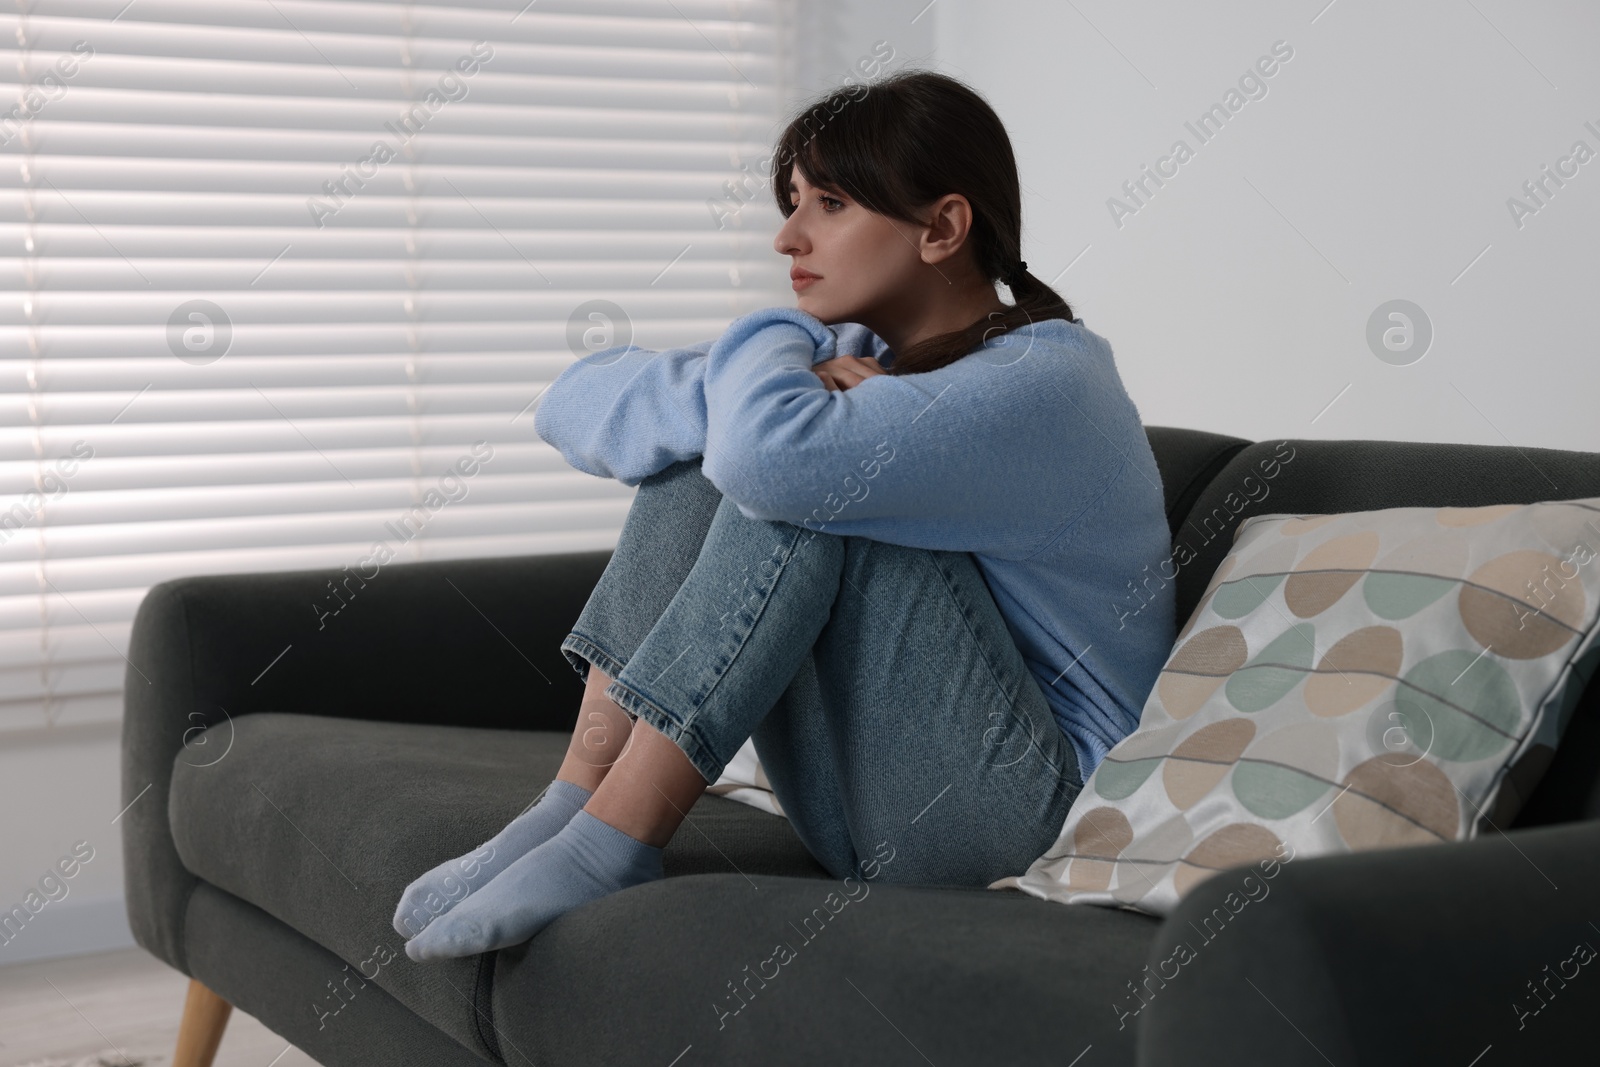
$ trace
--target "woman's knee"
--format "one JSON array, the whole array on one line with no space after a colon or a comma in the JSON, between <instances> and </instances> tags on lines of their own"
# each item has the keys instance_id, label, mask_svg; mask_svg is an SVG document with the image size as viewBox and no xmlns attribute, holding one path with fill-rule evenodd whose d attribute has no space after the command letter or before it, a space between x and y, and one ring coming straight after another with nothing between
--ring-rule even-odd
<instances>
[{"instance_id":1,"label":"woman's knee","mask_svg":"<svg viewBox=\"0 0 1600 1067\"><path fill-rule=\"evenodd\" d=\"M754 567L761 580L771 580L786 567L799 560L815 563L820 560L830 570L840 567L845 563L848 542L856 539L834 535L782 520L747 518L731 498L722 497L714 521L723 527L722 536L736 536L742 539L754 539L765 548L765 553Z\"/></svg>"},{"instance_id":2,"label":"woman's knee","mask_svg":"<svg viewBox=\"0 0 1600 1067\"><path fill-rule=\"evenodd\" d=\"M671 464L640 481L630 509L630 525L637 527L648 536L655 537L663 527L684 524L694 532L696 547L704 538L704 534L723 498L719 491L701 472L699 456ZM625 527L624 534L634 532Z\"/></svg>"},{"instance_id":3,"label":"woman's knee","mask_svg":"<svg viewBox=\"0 0 1600 1067\"><path fill-rule=\"evenodd\" d=\"M936 565L929 550L879 541L856 535L833 535L818 531L807 531L815 534L818 540L826 539L839 556L843 574L856 589L865 589L868 584L898 586L923 584L934 577Z\"/></svg>"},{"instance_id":4,"label":"woman's knee","mask_svg":"<svg viewBox=\"0 0 1600 1067\"><path fill-rule=\"evenodd\" d=\"M697 456L677 461L646 477L638 483L638 489L644 490L670 486L689 485L701 491L709 491L720 496L720 492L715 487L704 475L702 469L703 456Z\"/></svg>"}]
</instances>

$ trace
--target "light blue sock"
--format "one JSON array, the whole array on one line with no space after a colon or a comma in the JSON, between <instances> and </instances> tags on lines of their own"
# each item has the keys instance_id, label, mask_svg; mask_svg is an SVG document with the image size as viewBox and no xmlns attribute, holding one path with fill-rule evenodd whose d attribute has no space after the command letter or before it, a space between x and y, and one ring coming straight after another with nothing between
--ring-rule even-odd
<instances>
[{"instance_id":1,"label":"light blue sock","mask_svg":"<svg viewBox=\"0 0 1600 1067\"><path fill-rule=\"evenodd\" d=\"M414 880L402 893L392 924L401 937L412 938L439 916L447 912L531 850L554 837L593 795L589 789L556 778L532 807L515 817L505 828L474 851L440 864Z\"/></svg>"},{"instance_id":2,"label":"light blue sock","mask_svg":"<svg viewBox=\"0 0 1600 1067\"><path fill-rule=\"evenodd\" d=\"M527 940L567 910L630 886L662 878L662 848L645 844L581 809L560 832L516 861L448 914L443 915L405 945L407 956L416 961L467 956L517 944Z\"/></svg>"}]
</instances>

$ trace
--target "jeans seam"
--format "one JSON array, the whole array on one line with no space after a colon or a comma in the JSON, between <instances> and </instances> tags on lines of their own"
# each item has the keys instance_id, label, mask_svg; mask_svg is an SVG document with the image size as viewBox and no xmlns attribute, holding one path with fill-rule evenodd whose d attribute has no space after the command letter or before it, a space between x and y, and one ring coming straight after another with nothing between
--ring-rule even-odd
<instances>
[{"instance_id":1,"label":"jeans seam","mask_svg":"<svg viewBox=\"0 0 1600 1067\"><path fill-rule=\"evenodd\" d=\"M990 659L983 640L976 631L966 602L946 571L942 561L930 551L930 556L950 597L957 607L964 625L991 680L1002 699L1014 708L1016 701L1014 697L1008 693L999 675ZM1005 639L1010 640L1008 632Z\"/></svg>"},{"instance_id":2,"label":"jeans seam","mask_svg":"<svg viewBox=\"0 0 1600 1067\"><path fill-rule=\"evenodd\" d=\"M956 605L973 644L1008 712L1014 716L1018 715L1017 706L1021 692L1009 694L989 656L983 640L974 627L968 604L946 570L943 561L931 551L930 555L952 600ZM1040 688L1039 692L1047 710L1051 710L1049 729L1054 729L1071 752L1071 743L1054 720L1054 716L1047 697ZM1037 683L1025 666L1018 684L1019 689L1032 681L1037 688ZM1065 768L1045 759L1061 780L1067 777ZM1012 640L1007 631L1003 639ZM1030 729L1030 748L1034 747ZM1077 778L1082 779L1081 768L1079 768ZM1073 751L1075 766L1077 761Z\"/></svg>"},{"instance_id":3,"label":"jeans seam","mask_svg":"<svg viewBox=\"0 0 1600 1067\"><path fill-rule=\"evenodd\" d=\"M735 664L750 638L755 628L760 622L777 591L778 584L787 572L788 566L794 557L799 535L803 533L816 533L784 522L794 530L794 537L784 554L783 559L772 579L770 588L762 600L760 606L750 624L727 657L727 662L720 668L711 684L683 721L682 728L687 729L693 724L701 709L712 697L718 685Z\"/></svg>"}]
</instances>

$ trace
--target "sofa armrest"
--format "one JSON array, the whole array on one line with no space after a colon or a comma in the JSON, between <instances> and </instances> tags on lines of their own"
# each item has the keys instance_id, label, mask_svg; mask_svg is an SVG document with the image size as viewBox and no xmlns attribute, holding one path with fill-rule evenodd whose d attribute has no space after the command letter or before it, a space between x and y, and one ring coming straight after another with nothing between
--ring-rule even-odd
<instances>
[{"instance_id":1,"label":"sofa armrest","mask_svg":"<svg viewBox=\"0 0 1600 1067\"><path fill-rule=\"evenodd\" d=\"M170 835L167 801L174 760L183 748L226 733L201 729L259 711L515 729L570 730L575 724L584 684L558 649L610 559L610 550L552 555L388 564L364 582L355 573L331 570L191 577L159 583L149 591L136 613L129 646L121 756L123 841L128 915L137 943L185 973L181 918L196 880L181 864Z\"/></svg>"},{"instance_id":2,"label":"sofa armrest","mask_svg":"<svg viewBox=\"0 0 1600 1067\"><path fill-rule=\"evenodd\" d=\"M1137 1025L1139 1065L1187 1063L1202 1049L1204 1062L1326 1067L1327 1063L1375 1065L1578 1062L1577 1049L1591 1053L1600 981L1600 822L1582 822L1501 833L1465 841L1290 860L1265 879L1261 865L1223 870L1192 889L1164 921L1141 976Z\"/></svg>"}]
</instances>

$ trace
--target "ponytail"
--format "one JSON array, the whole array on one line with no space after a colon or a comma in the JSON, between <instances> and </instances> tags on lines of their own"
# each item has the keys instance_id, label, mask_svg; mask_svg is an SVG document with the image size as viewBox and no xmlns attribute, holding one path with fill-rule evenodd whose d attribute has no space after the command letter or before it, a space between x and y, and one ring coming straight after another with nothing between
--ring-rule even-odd
<instances>
[{"instance_id":1,"label":"ponytail","mask_svg":"<svg viewBox=\"0 0 1600 1067\"><path fill-rule=\"evenodd\" d=\"M981 347L992 347L998 338L1023 325L1054 318L1071 320L1075 317L1068 303L1051 287L1031 274L1023 263L1011 277L1009 285L1014 302L1003 311L996 311L962 329L923 340L896 354L886 373L893 374L925 373L949 365Z\"/></svg>"}]
</instances>

